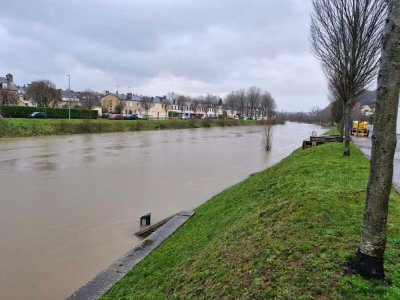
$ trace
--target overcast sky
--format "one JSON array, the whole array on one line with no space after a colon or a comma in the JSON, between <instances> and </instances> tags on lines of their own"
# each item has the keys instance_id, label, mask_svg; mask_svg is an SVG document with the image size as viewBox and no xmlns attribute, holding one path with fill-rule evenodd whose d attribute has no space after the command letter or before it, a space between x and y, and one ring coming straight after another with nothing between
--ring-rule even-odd
<instances>
[{"instance_id":1,"label":"overcast sky","mask_svg":"<svg viewBox=\"0 0 400 300\"><path fill-rule=\"evenodd\" d=\"M39 79L48 79L54 82L58 88L68 88L67 74L71 74L71 86L73 90L93 89L99 91L107 90L149 95L164 95L171 91L191 95L214 93L223 97L230 91L255 85L271 92L276 100L279 110L296 111L307 111L316 106L324 107L328 104L326 82L317 60L310 54L309 33L309 18L311 6L309 0L73 0L67 1L47 0L11 0L0 8L0 77L11 71L14 76L14 81L21 85Z\"/></svg>"}]
</instances>

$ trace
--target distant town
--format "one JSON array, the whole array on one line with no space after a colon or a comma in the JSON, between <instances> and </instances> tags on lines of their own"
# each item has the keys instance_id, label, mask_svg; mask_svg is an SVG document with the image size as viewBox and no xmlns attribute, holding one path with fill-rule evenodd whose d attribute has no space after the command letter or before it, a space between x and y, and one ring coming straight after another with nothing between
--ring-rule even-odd
<instances>
[{"instance_id":1,"label":"distant town","mask_svg":"<svg viewBox=\"0 0 400 300\"><path fill-rule=\"evenodd\" d=\"M177 118L181 119L202 118L256 119L260 120L275 118L279 115L290 121L295 121L326 124L330 122L338 122L342 118L340 103L334 101L321 110L319 107L311 108L309 112L277 112L275 100L268 91L263 91L259 88L254 86L247 89L241 89L230 93L223 99L210 93L204 96L192 97L170 92L165 95L150 96L127 93L112 92L107 90L100 92L91 90L77 91L70 89L57 89L51 81L44 80L34 81L29 84L19 85L15 84L13 75L9 73L4 77L0 77L0 105L7 105L31 107L70 108L96 110L99 117L112 118L116 115L127 116L136 116L140 118L158 119ZM372 117L375 111L376 91L366 91L353 108L352 115L353 119ZM43 90L54 90L45 97Z\"/></svg>"},{"instance_id":2,"label":"distant town","mask_svg":"<svg viewBox=\"0 0 400 300\"><path fill-rule=\"evenodd\" d=\"M235 119L262 119L273 118L275 114L276 104L270 93L253 86L246 90L242 89L228 94L224 100L215 95L209 94L204 96L192 97L169 92L168 95L158 96L147 96L130 93L123 93L106 91L98 92L90 90L80 91L57 89L51 81L44 80L36 81L22 86L15 84L13 75L9 73L4 77L0 77L0 104L31 107L76 108L96 110L100 117L115 114L126 115L134 115L151 119L164 119L173 117L182 119L199 118L216 118L221 117Z\"/></svg>"}]
</instances>

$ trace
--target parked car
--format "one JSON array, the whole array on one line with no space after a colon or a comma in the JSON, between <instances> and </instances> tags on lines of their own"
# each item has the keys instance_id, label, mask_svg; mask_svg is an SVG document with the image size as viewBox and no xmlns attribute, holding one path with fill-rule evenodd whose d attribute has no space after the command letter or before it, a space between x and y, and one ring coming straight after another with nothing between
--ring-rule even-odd
<instances>
[{"instance_id":1,"label":"parked car","mask_svg":"<svg viewBox=\"0 0 400 300\"><path fill-rule=\"evenodd\" d=\"M137 120L139 119L138 115L134 114L132 114L124 116L124 119L127 120Z\"/></svg>"},{"instance_id":2,"label":"parked car","mask_svg":"<svg viewBox=\"0 0 400 300\"><path fill-rule=\"evenodd\" d=\"M30 118L45 118L46 116L47 115L43 112L34 112L30 114L27 116Z\"/></svg>"},{"instance_id":3,"label":"parked car","mask_svg":"<svg viewBox=\"0 0 400 300\"><path fill-rule=\"evenodd\" d=\"M186 120L191 118L189 117L184 114L179 114L178 119Z\"/></svg>"},{"instance_id":4,"label":"parked car","mask_svg":"<svg viewBox=\"0 0 400 300\"><path fill-rule=\"evenodd\" d=\"M119 114L111 114L109 117L110 120L122 120L124 119L123 115Z\"/></svg>"}]
</instances>

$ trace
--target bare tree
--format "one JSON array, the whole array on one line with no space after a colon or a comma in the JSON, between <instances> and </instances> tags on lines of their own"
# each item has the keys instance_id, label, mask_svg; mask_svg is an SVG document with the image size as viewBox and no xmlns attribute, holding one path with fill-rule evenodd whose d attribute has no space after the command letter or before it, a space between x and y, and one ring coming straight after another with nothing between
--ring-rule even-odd
<instances>
[{"instance_id":1,"label":"bare tree","mask_svg":"<svg viewBox=\"0 0 400 300\"><path fill-rule=\"evenodd\" d=\"M208 109L212 109L214 112L215 114L215 110L218 105L219 98L216 96L211 94L207 94L207 95L204 99L204 106L206 109L206 114L208 110ZM208 117L208 114L207 115Z\"/></svg>"},{"instance_id":2,"label":"bare tree","mask_svg":"<svg viewBox=\"0 0 400 300\"><path fill-rule=\"evenodd\" d=\"M276 108L276 104L275 101L271 95L268 91L265 91L261 96L260 104L261 114L262 118L267 117L268 119L272 117L274 112Z\"/></svg>"},{"instance_id":3,"label":"bare tree","mask_svg":"<svg viewBox=\"0 0 400 300\"><path fill-rule=\"evenodd\" d=\"M115 105L114 109L114 113L118 114L122 114L124 109L125 105L124 101L120 100L117 101L119 102ZM111 104L111 101L110 102Z\"/></svg>"},{"instance_id":4,"label":"bare tree","mask_svg":"<svg viewBox=\"0 0 400 300\"><path fill-rule=\"evenodd\" d=\"M230 110L233 115L233 113L236 110L238 110L238 97L236 93L236 92L233 91L227 95L225 101L225 107L229 110Z\"/></svg>"},{"instance_id":5,"label":"bare tree","mask_svg":"<svg viewBox=\"0 0 400 300\"><path fill-rule=\"evenodd\" d=\"M350 156L350 139L349 130L351 110L361 92L368 86L375 77L378 67L378 59L381 47L380 38L387 6L385 0L340 0L336 1L326 0L313 0L313 11L311 19L311 42L314 55L321 61L321 65L330 85L334 86L344 105L344 120L345 142L343 155Z\"/></svg>"},{"instance_id":6,"label":"bare tree","mask_svg":"<svg viewBox=\"0 0 400 300\"><path fill-rule=\"evenodd\" d=\"M262 140L261 142L262 148L263 150L268 152L272 150L272 126L270 125L268 125L264 128Z\"/></svg>"},{"instance_id":7,"label":"bare tree","mask_svg":"<svg viewBox=\"0 0 400 300\"><path fill-rule=\"evenodd\" d=\"M18 96L16 92L11 91L7 89L1 89L0 92L0 105L14 105L18 103Z\"/></svg>"},{"instance_id":8,"label":"bare tree","mask_svg":"<svg viewBox=\"0 0 400 300\"><path fill-rule=\"evenodd\" d=\"M241 89L236 92L236 93L238 104L238 108L240 112L241 117L242 119L245 115L246 114L247 100L245 89Z\"/></svg>"},{"instance_id":9,"label":"bare tree","mask_svg":"<svg viewBox=\"0 0 400 300\"><path fill-rule=\"evenodd\" d=\"M332 125L335 123L337 124L337 128L343 138L343 124L342 120L343 114L343 105L341 101L337 100L332 102L331 101L331 105L330 109Z\"/></svg>"},{"instance_id":10,"label":"bare tree","mask_svg":"<svg viewBox=\"0 0 400 300\"><path fill-rule=\"evenodd\" d=\"M146 118L148 117L148 113L151 108L153 105L153 98L151 97L146 96L142 97L142 104L143 108L145 111Z\"/></svg>"},{"instance_id":11,"label":"bare tree","mask_svg":"<svg viewBox=\"0 0 400 300\"><path fill-rule=\"evenodd\" d=\"M191 107L195 115L196 115L196 113L200 106L200 101L198 97L197 98L193 98L191 102Z\"/></svg>"},{"instance_id":12,"label":"bare tree","mask_svg":"<svg viewBox=\"0 0 400 300\"><path fill-rule=\"evenodd\" d=\"M179 95L176 99L176 104L178 105L178 109L182 110L181 111L181 116L183 116L184 108L187 102L187 100L185 96L183 95Z\"/></svg>"},{"instance_id":13,"label":"bare tree","mask_svg":"<svg viewBox=\"0 0 400 300\"><path fill-rule=\"evenodd\" d=\"M82 99L82 105L86 108L90 110L94 108L95 106L99 104L99 101L94 91L89 89L86 89L85 91L81 93Z\"/></svg>"},{"instance_id":14,"label":"bare tree","mask_svg":"<svg viewBox=\"0 0 400 300\"><path fill-rule=\"evenodd\" d=\"M168 116L170 104L173 102L171 101L170 103L170 100L166 97L164 96L162 99L162 106L165 112L165 119L168 119L169 116Z\"/></svg>"},{"instance_id":15,"label":"bare tree","mask_svg":"<svg viewBox=\"0 0 400 300\"><path fill-rule=\"evenodd\" d=\"M400 0L388 0L388 16L384 33L382 54L378 79L377 100L375 115L374 130L372 138L372 147L369 178L364 213L364 219L362 235L354 267L356 271L365 277L384 279L384 253L386 245L386 240L389 196L391 191L393 172L393 161L396 145L396 124L399 99L400 75L399 69L400 61Z\"/></svg>"},{"instance_id":16,"label":"bare tree","mask_svg":"<svg viewBox=\"0 0 400 300\"><path fill-rule=\"evenodd\" d=\"M250 112L250 116L256 118L257 109L260 103L261 97L261 90L259 87L253 86L248 89L246 94L247 100L249 107Z\"/></svg>"},{"instance_id":17,"label":"bare tree","mask_svg":"<svg viewBox=\"0 0 400 300\"><path fill-rule=\"evenodd\" d=\"M57 90L55 84L48 80L39 80L31 83L27 89L26 93L28 97L32 99L32 101L38 105L38 106L47 108L48 107L56 107L58 102L61 101L61 94L60 90Z\"/></svg>"},{"instance_id":18,"label":"bare tree","mask_svg":"<svg viewBox=\"0 0 400 300\"><path fill-rule=\"evenodd\" d=\"M99 104L99 101L94 91L89 89L86 89L85 91L81 93L81 97L82 105L89 110L90 110L90 118L92 113L91 111L94 107L95 106Z\"/></svg>"},{"instance_id":19,"label":"bare tree","mask_svg":"<svg viewBox=\"0 0 400 300\"><path fill-rule=\"evenodd\" d=\"M171 103L175 100L177 95L173 92L168 92L167 97L167 98Z\"/></svg>"}]
</instances>

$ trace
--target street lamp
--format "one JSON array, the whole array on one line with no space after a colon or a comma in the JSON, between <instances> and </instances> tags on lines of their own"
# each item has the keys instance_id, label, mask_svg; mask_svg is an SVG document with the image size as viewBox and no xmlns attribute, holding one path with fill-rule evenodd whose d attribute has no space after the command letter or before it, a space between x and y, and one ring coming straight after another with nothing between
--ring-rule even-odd
<instances>
[{"instance_id":1,"label":"street lamp","mask_svg":"<svg viewBox=\"0 0 400 300\"><path fill-rule=\"evenodd\" d=\"M70 95L71 97L70 82L70 75L67 75L68 79L68 88L69 104L69 119L71 119L71 100Z\"/></svg>"}]
</instances>

